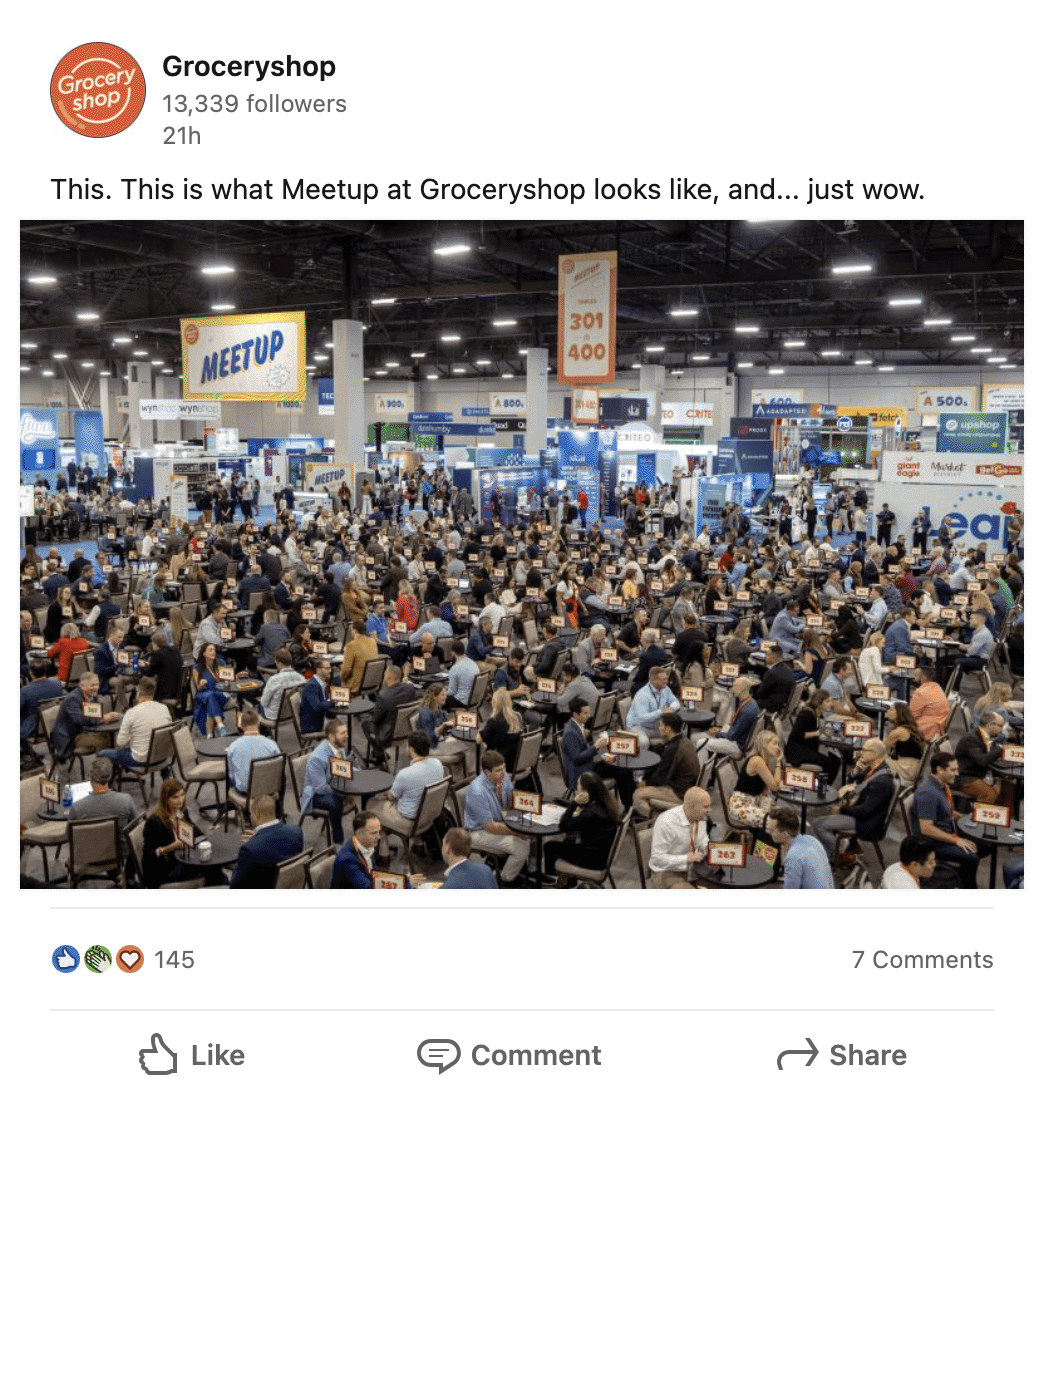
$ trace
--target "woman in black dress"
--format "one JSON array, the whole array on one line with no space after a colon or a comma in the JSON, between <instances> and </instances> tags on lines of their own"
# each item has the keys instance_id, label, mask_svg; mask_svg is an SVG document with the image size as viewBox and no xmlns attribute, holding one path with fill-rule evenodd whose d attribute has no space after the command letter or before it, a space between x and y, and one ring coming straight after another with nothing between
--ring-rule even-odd
<instances>
[{"instance_id":1,"label":"woman in black dress","mask_svg":"<svg viewBox=\"0 0 1040 1380\"><path fill-rule=\"evenodd\" d=\"M219 869L202 867L181 861L176 854L182 847L177 831L180 824L186 822L192 825L196 838L200 831L196 822L189 817L186 808L186 788L183 782L171 777L163 782L157 809L145 820L142 853L143 883L146 888L158 888L168 883L189 880L202 875L209 884L217 884L222 880Z\"/></svg>"},{"instance_id":2,"label":"woman in black dress","mask_svg":"<svg viewBox=\"0 0 1040 1380\"><path fill-rule=\"evenodd\" d=\"M841 759L839 755L822 751L819 745L821 719L825 716L833 703L825 690L816 690L800 708L795 718L785 749L788 764L793 767L824 770L831 785L836 779L841 769Z\"/></svg>"},{"instance_id":3,"label":"woman in black dress","mask_svg":"<svg viewBox=\"0 0 1040 1380\"><path fill-rule=\"evenodd\" d=\"M606 866L623 814L620 804L608 790L602 778L597 773L587 772L579 776L573 803L569 805L559 825L565 836L562 840L549 842L545 847L545 866L547 873L555 873L556 863L561 859L592 870L601 870Z\"/></svg>"}]
</instances>

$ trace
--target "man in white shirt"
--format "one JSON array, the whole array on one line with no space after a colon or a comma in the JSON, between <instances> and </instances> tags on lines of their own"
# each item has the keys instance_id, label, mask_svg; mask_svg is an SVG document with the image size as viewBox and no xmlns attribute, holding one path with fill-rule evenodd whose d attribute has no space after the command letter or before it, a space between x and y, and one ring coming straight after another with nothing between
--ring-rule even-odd
<instances>
[{"instance_id":1,"label":"man in white shirt","mask_svg":"<svg viewBox=\"0 0 1040 1380\"><path fill-rule=\"evenodd\" d=\"M899 861L886 868L882 878L881 889L920 889L922 880L926 880L932 876L936 867L936 855L934 842L921 835L909 835L900 842Z\"/></svg>"},{"instance_id":2,"label":"man in white shirt","mask_svg":"<svg viewBox=\"0 0 1040 1380\"><path fill-rule=\"evenodd\" d=\"M691 865L704 859L708 845L708 821L711 799L707 791L695 786L687 790L681 804L663 812L654 824L650 864L650 887L660 889L693 889L693 885L688 879L688 872Z\"/></svg>"},{"instance_id":3,"label":"man in white shirt","mask_svg":"<svg viewBox=\"0 0 1040 1380\"><path fill-rule=\"evenodd\" d=\"M156 683L152 677L143 677L139 683L136 703L124 716L119 726L115 747L101 750L97 756L110 759L117 768L129 768L142 765L147 759L153 729L170 725L172 720L169 708L164 704L154 702Z\"/></svg>"}]
</instances>

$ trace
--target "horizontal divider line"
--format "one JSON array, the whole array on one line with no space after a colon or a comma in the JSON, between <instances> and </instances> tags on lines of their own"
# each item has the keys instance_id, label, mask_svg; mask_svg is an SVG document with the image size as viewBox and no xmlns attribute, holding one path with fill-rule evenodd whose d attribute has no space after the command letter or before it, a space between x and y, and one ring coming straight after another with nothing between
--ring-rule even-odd
<instances>
[{"instance_id":1,"label":"horizontal divider line","mask_svg":"<svg viewBox=\"0 0 1040 1380\"><path fill-rule=\"evenodd\" d=\"M150 1008L50 1008L51 1013L165 1014L174 1013L202 1014L206 1013L389 1014L686 1014L784 1014L865 1013L888 1014L915 1013L939 1014L944 1013L993 1013L996 1008L571 1008L460 1008L446 1007L424 1008Z\"/></svg>"}]
</instances>

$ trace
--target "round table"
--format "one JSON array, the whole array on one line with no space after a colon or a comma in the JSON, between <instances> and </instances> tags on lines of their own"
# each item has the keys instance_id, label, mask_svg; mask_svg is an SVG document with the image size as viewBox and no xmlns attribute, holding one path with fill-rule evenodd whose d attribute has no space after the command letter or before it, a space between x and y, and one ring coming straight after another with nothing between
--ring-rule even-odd
<instances>
[{"instance_id":1,"label":"round table","mask_svg":"<svg viewBox=\"0 0 1040 1380\"><path fill-rule=\"evenodd\" d=\"M705 862L693 864L689 872L690 880L703 882L710 887L731 888L754 888L764 886L775 879L774 867L761 858L749 856L744 867L713 869Z\"/></svg>"},{"instance_id":2,"label":"round table","mask_svg":"<svg viewBox=\"0 0 1040 1380\"><path fill-rule=\"evenodd\" d=\"M394 780L393 773L373 768L356 768L352 779L336 776L330 776L330 785L334 792L346 796L360 796L362 810L370 798L388 789Z\"/></svg>"},{"instance_id":3,"label":"round table","mask_svg":"<svg viewBox=\"0 0 1040 1380\"><path fill-rule=\"evenodd\" d=\"M987 826L975 823L969 816L958 819L956 823L957 832L975 841L991 845L990 862L990 889L996 889L996 877L997 855L1001 847L1012 849L1024 848L1024 827L1021 821L1013 819L1009 827Z\"/></svg>"},{"instance_id":4,"label":"round table","mask_svg":"<svg viewBox=\"0 0 1040 1380\"><path fill-rule=\"evenodd\" d=\"M547 880L543 865L543 842L546 837L561 835L564 831L556 824L538 824L532 816L522 814L512 808L503 811L503 820L515 834L525 837L533 838L535 842L535 879L540 883Z\"/></svg>"},{"instance_id":5,"label":"round table","mask_svg":"<svg viewBox=\"0 0 1040 1380\"><path fill-rule=\"evenodd\" d=\"M838 801L838 790L833 786L828 784L822 797L816 790L809 791L801 788L786 788L782 786L777 793L779 797L795 806L800 806L801 812L801 831L805 833L807 825L807 812L810 805L821 807L833 805Z\"/></svg>"},{"instance_id":6,"label":"round table","mask_svg":"<svg viewBox=\"0 0 1040 1380\"><path fill-rule=\"evenodd\" d=\"M209 867L224 869L236 861L242 844L242 833L236 830L230 830L197 835L196 845L189 849L179 847L176 851L176 855L181 861L194 866ZM211 851L208 857L202 857L197 845L203 838L211 844Z\"/></svg>"},{"instance_id":7,"label":"round table","mask_svg":"<svg viewBox=\"0 0 1040 1380\"><path fill-rule=\"evenodd\" d=\"M215 759L225 757L232 744L243 735L236 733L214 738L207 738L196 741L195 746L196 755L201 758Z\"/></svg>"},{"instance_id":8,"label":"round table","mask_svg":"<svg viewBox=\"0 0 1040 1380\"><path fill-rule=\"evenodd\" d=\"M254 648L255 644L252 638L244 638L240 637L229 641L221 641L218 650L221 654L229 654L240 669L249 654Z\"/></svg>"},{"instance_id":9,"label":"round table","mask_svg":"<svg viewBox=\"0 0 1040 1380\"><path fill-rule=\"evenodd\" d=\"M864 740L859 738L847 738L843 736L830 736L822 733L817 743L822 750L830 750L837 751L841 756L842 761L841 770L841 784L845 785L849 761L857 755Z\"/></svg>"},{"instance_id":10,"label":"round table","mask_svg":"<svg viewBox=\"0 0 1040 1380\"><path fill-rule=\"evenodd\" d=\"M709 728L715 723L715 714L713 710L706 709L689 706L682 706L677 712L683 723L689 736L695 731Z\"/></svg>"},{"instance_id":11,"label":"round table","mask_svg":"<svg viewBox=\"0 0 1040 1380\"><path fill-rule=\"evenodd\" d=\"M347 718L348 739L347 744L349 751L352 747L352 729L353 719L356 715L370 712L375 708L374 701L366 697L354 694L349 703L336 705L336 716Z\"/></svg>"}]
</instances>

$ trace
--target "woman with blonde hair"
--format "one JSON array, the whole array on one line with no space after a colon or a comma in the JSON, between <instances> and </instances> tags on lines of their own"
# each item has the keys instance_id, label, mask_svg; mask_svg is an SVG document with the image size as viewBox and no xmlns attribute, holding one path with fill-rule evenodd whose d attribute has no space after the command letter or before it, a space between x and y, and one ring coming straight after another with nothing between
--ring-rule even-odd
<instances>
[{"instance_id":1,"label":"woman with blonde hair","mask_svg":"<svg viewBox=\"0 0 1040 1380\"><path fill-rule=\"evenodd\" d=\"M882 657L882 649L884 645L884 635L878 632L871 634L858 659L858 666L861 679L864 687L871 685L884 685L884 679Z\"/></svg>"},{"instance_id":2,"label":"woman with blonde hair","mask_svg":"<svg viewBox=\"0 0 1040 1380\"><path fill-rule=\"evenodd\" d=\"M778 737L773 731L763 730L756 735L750 756L739 770L737 780L729 798L728 811L731 818L753 829L761 828L774 804L774 798L782 783L783 751Z\"/></svg>"},{"instance_id":3,"label":"woman with blonde hair","mask_svg":"<svg viewBox=\"0 0 1040 1380\"><path fill-rule=\"evenodd\" d=\"M359 621L365 623L368 616L369 598L352 577L348 577L344 580L341 598L341 612L347 622L352 624Z\"/></svg>"},{"instance_id":4,"label":"woman with blonde hair","mask_svg":"<svg viewBox=\"0 0 1040 1380\"><path fill-rule=\"evenodd\" d=\"M491 701L491 715L482 727L481 737L486 748L500 752L506 759L507 772L512 770L524 727L523 722L513 707L512 698L508 689L501 687L493 693Z\"/></svg>"}]
</instances>

